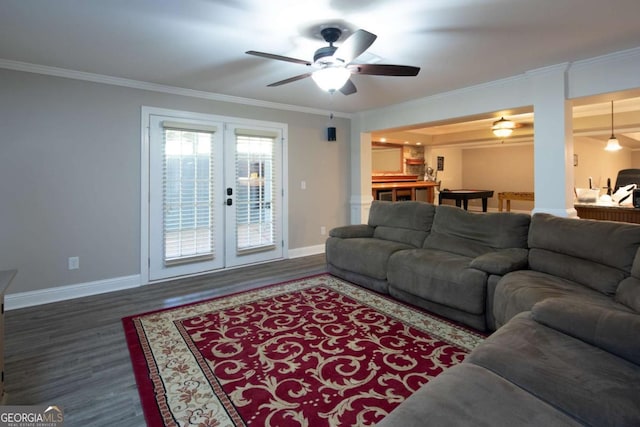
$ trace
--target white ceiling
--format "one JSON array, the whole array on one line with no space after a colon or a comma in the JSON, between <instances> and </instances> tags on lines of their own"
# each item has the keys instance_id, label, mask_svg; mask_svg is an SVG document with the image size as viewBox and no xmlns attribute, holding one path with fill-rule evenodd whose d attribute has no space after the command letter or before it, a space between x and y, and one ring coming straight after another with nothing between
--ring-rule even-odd
<instances>
[{"instance_id":1,"label":"white ceiling","mask_svg":"<svg viewBox=\"0 0 640 427\"><path fill-rule=\"evenodd\" d=\"M575 61L640 46L640 0L242 0L0 0L0 59L30 63L166 85L232 96L347 113L363 111L514 75L530 70L567 61ZM353 76L358 92L350 96L322 93L309 78L273 89L265 86L270 83L306 72L306 66L245 55L248 49L311 60L315 50L325 44L319 36L320 28L331 24L346 30L343 38L360 27L378 35L378 39L362 57L362 61L420 66L422 72L416 77Z\"/></svg>"}]
</instances>

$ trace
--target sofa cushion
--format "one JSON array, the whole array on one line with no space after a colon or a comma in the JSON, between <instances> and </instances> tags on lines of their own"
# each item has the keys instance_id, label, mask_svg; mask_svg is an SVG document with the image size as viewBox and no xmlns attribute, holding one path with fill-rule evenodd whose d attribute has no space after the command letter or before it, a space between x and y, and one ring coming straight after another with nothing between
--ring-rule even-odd
<instances>
[{"instance_id":1,"label":"sofa cushion","mask_svg":"<svg viewBox=\"0 0 640 427\"><path fill-rule=\"evenodd\" d=\"M623 271L594 261L543 249L535 248L531 248L529 252L529 265L532 270L540 271L575 282L607 295L613 295L618 285L628 274Z\"/></svg>"},{"instance_id":2,"label":"sofa cushion","mask_svg":"<svg viewBox=\"0 0 640 427\"><path fill-rule=\"evenodd\" d=\"M369 226L375 227L373 237L380 239L396 241L418 247L422 245L431 228L435 211L434 205L423 202L413 201L398 203L383 201L374 201L371 206L368 222Z\"/></svg>"},{"instance_id":3,"label":"sofa cushion","mask_svg":"<svg viewBox=\"0 0 640 427\"><path fill-rule=\"evenodd\" d=\"M639 313L640 313L640 279L633 277L628 277L621 282L616 292L615 300Z\"/></svg>"},{"instance_id":4,"label":"sofa cushion","mask_svg":"<svg viewBox=\"0 0 640 427\"><path fill-rule=\"evenodd\" d=\"M401 301L420 308L455 322L464 324L478 331L487 331L487 321L485 313L476 314L455 308L448 305L442 304L418 297L399 288L391 286L387 285L387 293L396 300Z\"/></svg>"},{"instance_id":5,"label":"sofa cushion","mask_svg":"<svg viewBox=\"0 0 640 427\"><path fill-rule=\"evenodd\" d=\"M481 255L472 260L470 266L487 272L496 275L504 275L509 272L526 268L528 261L528 250L523 248L509 248L507 249L503 249Z\"/></svg>"},{"instance_id":6,"label":"sofa cushion","mask_svg":"<svg viewBox=\"0 0 640 427\"><path fill-rule=\"evenodd\" d=\"M430 249L412 249L394 253L389 261L387 278L390 286L394 287L421 298L471 313L478 314L484 313L487 273L470 267L471 258L453 253Z\"/></svg>"},{"instance_id":7,"label":"sofa cushion","mask_svg":"<svg viewBox=\"0 0 640 427\"><path fill-rule=\"evenodd\" d=\"M336 227L331 229L329 233L329 237L349 238L366 237L373 237L374 228L366 224L355 224L353 225L349 225Z\"/></svg>"},{"instance_id":8,"label":"sofa cushion","mask_svg":"<svg viewBox=\"0 0 640 427\"><path fill-rule=\"evenodd\" d=\"M635 311L640 313L640 249L636 253L632 267L631 276L622 281L617 288L615 300L629 307Z\"/></svg>"},{"instance_id":9,"label":"sofa cushion","mask_svg":"<svg viewBox=\"0 0 640 427\"><path fill-rule=\"evenodd\" d=\"M375 426L380 427L466 426L577 426L582 425L565 414L506 380L488 370L469 363L463 363L448 369L419 389Z\"/></svg>"},{"instance_id":10,"label":"sofa cushion","mask_svg":"<svg viewBox=\"0 0 640 427\"><path fill-rule=\"evenodd\" d=\"M497 249L512 248L526 248L527 242L528 230L530 219L529 215L516 213L472 213L456 207L439 205L436 209L431 232L425 241L423 247L450 252L469 257L475 257Z\"/></svg>"},{"instance_id":11,"label":"sofa cushion","mask_svg":"<svg viewBox=\"0 0 640 427\"><path fill-rule=\"evenodd\" d=\"M546 273L530 270L519 270L507 274L500 279L496 287L493 303L493 313L497 326L503 325L516 315L522 312L531 310L535 304L548 298L563 297L575 298L579 297L594 301L600 301L605 304L614 304L612 299L592 289L572 281Z\"/></svg>"},{"instance_id":12,"label":"sofa cushion","mask_svg":"<svg viewBox=\"0 0 640 427\"><path fill-rule=\"evenodd\" d=\"M327 272L334 276L339 277L347 281L361 286L382 294L389 294L389 288L386 278L382 279L378 279L365 275L357 273L337 267L330 263L327 263Z\"/></svg>"},{"instance_id":13,"label":"sofa cushion","mask_svg":"<svg viewBox=\"0 0 640 427\"><path fill-rule=\"evenodd\" d=\"M620 281L631 274L631 270L636 253L640 245L640 225L617 222L563 218L547 214L538 213L534 215L531 221L528 243L530 249L529 258L529 265L531 269L555 275L590 287L608 295L613 295Z\"/></svg>"},{"instance_id":14,"label":"sofa cushion","mask_svg":"<svg viewBox=\"0 0 640 427\"><path fill-rule=\"evenodd\" d=\"M640 366L640 314L629 312L623 305L615 308L577 301L565 297L547 299L535 305L532 310L532 318L537 322L615 354Z\"/></svg>"},{"instance_id":15,"label":"sofa cushion","mask_svg":"<svg viewBox=\"0 0 640 427\"><path fill-rule=\"evenodd\" d=\"M533 320L528 312L520 314L478 346L467 358L468 362L487 368L530 393L588 425L599 426L625 426L640 425L640 406L637 401L640 394L640 370L638 366L613 354L540 324Z\"/></svg>"},{"instance_id":16,"label":"sofa cushion","mask_svg":"<svg viewBox=\"0 0 640 427\"><path fill-rule=\"evenodd\" d=\"M341 269L382 280L387 278L387 268L389 257L395 252L404 249L411 249L412 246L399 242L370 238L358 238L344 239L331 237L326 240L326 246L327 262Z\"/></svg>"}]
</instances>

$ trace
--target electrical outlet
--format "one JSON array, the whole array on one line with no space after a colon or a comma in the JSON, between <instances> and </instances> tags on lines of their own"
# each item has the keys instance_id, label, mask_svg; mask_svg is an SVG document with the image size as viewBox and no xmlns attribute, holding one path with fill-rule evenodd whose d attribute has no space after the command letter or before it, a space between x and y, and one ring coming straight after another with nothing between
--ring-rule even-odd
<instances>
[{"instance_id":1,"label":"electrical outlet","mask_svg":"<svg viewBox=\"0 0 640 427\"><path fill-rule=\"evenodd\" d=\"M300 182L300 187L302 190L306 190L306 180L305 182L304 180Z\"/></svg>"},{"instance_id":2,"label":"electrical outlet","mask_svg":"<svg viewBox=\"0 0 640 427\"><path fill-rule=\"evenodd\" d=\"M321 226L320 229L320 234L322 235L326 235L326 228L325 226Z\"/></svg>"},{"instance_id":3,"label":"electrical outlet","mask_svg":"<svg viewBox=\"0 0 640 427\"><path fill-rule=\"evenodd\" d=\"M79 269L79 257L75 256L76 257L69 257L68 260L68 270L74 270Z\"/></svg>"}]
</instances>

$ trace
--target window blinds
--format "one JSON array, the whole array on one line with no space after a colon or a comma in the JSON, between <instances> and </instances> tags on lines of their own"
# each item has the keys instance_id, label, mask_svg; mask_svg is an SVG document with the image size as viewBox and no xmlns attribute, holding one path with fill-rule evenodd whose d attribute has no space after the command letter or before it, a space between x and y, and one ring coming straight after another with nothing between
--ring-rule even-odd
<instances>
[{"instance_id":1,"label":"window blinds","mask_svg":"<svg viewBox=\"0 0 640 427\"><path fill-rule=\"evenodd\" d=\"M276 133L272 132L250 129L236 129L236 170L235 177L236 195L235 199L236 213L236 253L240 255L273 249L276 244L276 221L277 215L276 208L278 204L274 201L276 179L274 165Z\"/></svg>"},{"instance_id":2,"label":"window blinds","mask_svg":"<svg viewBox=\"0 0 640 427\"><path fill-rule=\"evenodd\" d=\"M163 121L163 226L164 262L166 266L206 260L215 258L214 248L215 224L213 216L214 187L211 181L213 164L213 134L217 129L211 126Z\"/></svg>"}]
</instances>

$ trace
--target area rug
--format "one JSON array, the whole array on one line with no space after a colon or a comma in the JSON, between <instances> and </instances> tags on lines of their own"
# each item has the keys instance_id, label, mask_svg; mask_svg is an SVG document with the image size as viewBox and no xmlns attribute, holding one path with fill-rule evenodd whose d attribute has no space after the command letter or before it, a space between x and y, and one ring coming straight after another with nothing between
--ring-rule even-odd
<instances>
[{"instance_id":1,"label":"area rug","mask_svg":"<svg viewBox=\"0 0 640 427\"><path fill-rule=\"evenodd\" d=\"M329 275L324 274L179 307L124 318L123 322L146 421L151 426L372 426L424 384L452 365L460 363L469 351L483 340L482 336L411 307Z\"/></svg>"}]
</instances>

